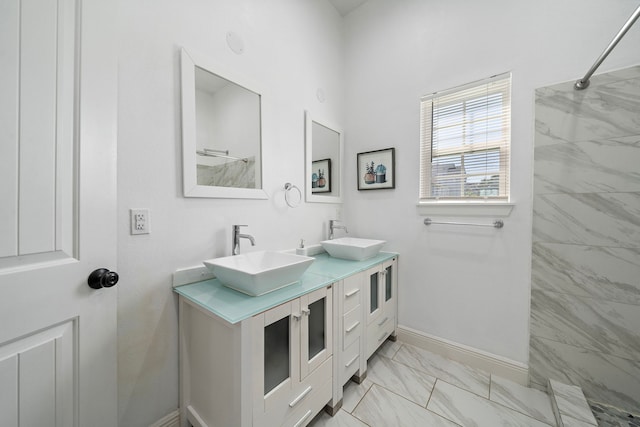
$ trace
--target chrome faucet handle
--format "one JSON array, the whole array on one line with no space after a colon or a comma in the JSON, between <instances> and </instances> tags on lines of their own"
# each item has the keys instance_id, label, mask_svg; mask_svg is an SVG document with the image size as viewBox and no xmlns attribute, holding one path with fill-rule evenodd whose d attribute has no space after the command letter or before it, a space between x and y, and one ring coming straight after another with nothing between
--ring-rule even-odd
<instances>
[{"instance_id":1,"label":"chrome faucet handle","mask_svg":"<svg viewBox=\"0 0 640 427\"><path fill-rule=\"evenodd\" d=\"M238 225L232 225L232 255L238 255L240 252L240 238L246 238L250 240L252 246L255 246L255 241L252 235L244 234L240 233L240 227L245 227L248 225Z\"/></svg>"}]
</instances>

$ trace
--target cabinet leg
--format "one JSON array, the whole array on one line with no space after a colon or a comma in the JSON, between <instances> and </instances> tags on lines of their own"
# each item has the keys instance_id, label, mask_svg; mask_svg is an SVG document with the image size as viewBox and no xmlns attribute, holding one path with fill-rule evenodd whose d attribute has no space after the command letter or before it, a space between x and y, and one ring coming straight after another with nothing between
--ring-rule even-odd
<instances>
[{"instance_id":1,"label":"cabinet leg","mask_svg":"<svg viewBox=\"0 0 640 427\"><path fill-rule=\"evenodd\" d=\"M387 338L391 341L394 342L396 342L398 338L397 337L397 332L395 331L393 331L391 335Z\"/></svg>"},{"instance_id":2,"label":"cabinet leg","mask_svg":"<svg viewBox=\"0 0 640 427\"><path fill-rule=\"evenodd\" d=\"M329 402L324 408L325 412L332 416L332 417L336 415L337 413L341 408L343 403L343 399L340 399L335 406L332 406L332 402Z\"/></svg>"},{"instance_id":3,"label":"cabinet leg","mask_svg":"<svg viewBox=\"0 0 640 427\"><path fill-rule=\"evenodd\" d=\"M359 372L351 377L351 380L358 384L360 384L366 379L367 375L367 371L363 372L365 373L360 374Z\"/></svg>"}]
</instances>

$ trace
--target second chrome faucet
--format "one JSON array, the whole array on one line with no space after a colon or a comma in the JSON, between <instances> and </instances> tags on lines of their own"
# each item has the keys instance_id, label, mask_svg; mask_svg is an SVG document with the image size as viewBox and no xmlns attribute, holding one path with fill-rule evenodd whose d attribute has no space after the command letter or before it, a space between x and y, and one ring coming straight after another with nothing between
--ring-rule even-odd
<instances>
[{"instance_id":1,"label":"second chrome faucet","mask_svg":"<svg viewBox=\"0 0 640 427\"><path fill-rule=\"evenodd\" d=\"M329 223L329 240L332 240L334 237L334 230L337 229L343 229L347 234L348 232L347 227L343 225L339 225L335 224L341 221L337 220L330 220Z\"/></svg>"},{"instance_id":2,"label":"second chrome faucet","mask_svg":"<svg viewBox=\"0 0 640 427\"><path fill-rule=\"evenodd\" d=\"M240 239L245 238L250 241L252 246L255 246L255 240L253 236L248 234L240 234L240 227L245 227L248 225L233 225L232 234L232 255L238 255L240 252Z\"/></svg>"}]
</instances>

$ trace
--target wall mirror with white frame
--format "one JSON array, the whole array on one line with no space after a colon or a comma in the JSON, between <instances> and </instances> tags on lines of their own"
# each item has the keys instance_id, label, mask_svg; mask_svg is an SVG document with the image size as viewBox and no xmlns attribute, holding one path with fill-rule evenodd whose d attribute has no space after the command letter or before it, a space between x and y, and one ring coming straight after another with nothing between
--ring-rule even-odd
<instances>
[{"instance_id":1,"label":"wall mirror with white frame","mask_svg":"<svg viewBox=\"0 0 640 427\"><path fill-rule=\"evenodd\" d=\"M343 152L343 134L338 127L313 117L310 112L305 111L305 146L306 202L333 203L342 203L342 184Z\"/></svg>"},{"instance_id":2,"label":"wall mirror with white frame","mask_svg":"<svg viewBox=\"0 0 640 427\"><path fill-rule=\"evenodd\" d=\"M262 138L262 93L253 82L204 55L183 48L181 52L181 88L183 164L183 188L185 197L268 199L263 187Z\"/></svg>"}]
</instances>

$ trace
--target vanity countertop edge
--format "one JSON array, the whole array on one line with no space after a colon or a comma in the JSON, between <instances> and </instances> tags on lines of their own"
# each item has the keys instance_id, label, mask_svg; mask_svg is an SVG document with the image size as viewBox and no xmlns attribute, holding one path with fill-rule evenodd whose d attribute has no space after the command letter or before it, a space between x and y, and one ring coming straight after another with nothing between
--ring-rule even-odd
<instances>
[{"instance_id":1,"label":"vanity countertop edge","mask_svg":"<svg viewBox=\"0 0 640 427\"><path fill-rule=\"evenodd\" d=\"M394 252L380 252L374 257L361 261L353 261L330 257L327 253L314 256L314 261L297 283L285 287L260 296L250 296L226 287L217 278L174 287L174 292L230 323L234 324L288 301L370 268L399 255Z\"/></svg>"}]
</instances>

